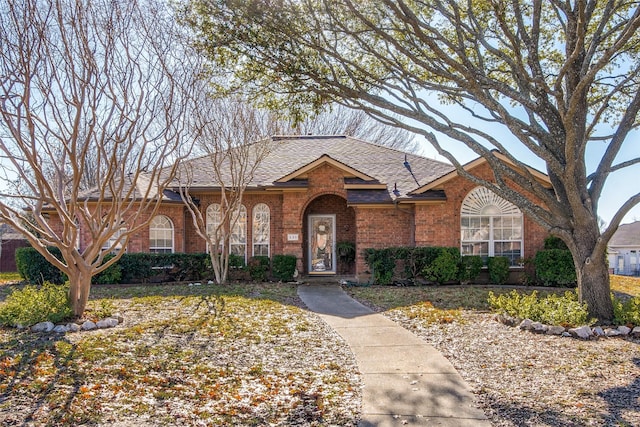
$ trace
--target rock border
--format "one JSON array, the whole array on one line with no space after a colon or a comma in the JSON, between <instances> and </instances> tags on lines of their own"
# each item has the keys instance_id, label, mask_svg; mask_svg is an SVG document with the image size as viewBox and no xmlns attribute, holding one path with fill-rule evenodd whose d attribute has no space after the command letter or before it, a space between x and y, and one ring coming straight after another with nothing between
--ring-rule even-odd
<instances>
[{"instance_id":1,"label":"rock border","mask_svg":"<svg viewBox=\"0 0 640 427\"><path fill-rule=\"evenodd\" d=\"M62 334L70 332L91 331L91 330L111 328L123 323L123 317L119 314L115 314L111 316L94 322L91 320L86 320L55 325L55 324L49 321L37 323L28 329L33 333L53 333Z\"/></svg>"},{"instance_id":2,"label":"rock border","mask_svg":"<svg viewBox=\"0 0 640 427\"><path fill-rule=\"evenodd\" d=\"M574 328L566 328L562 326L552 325L547 325L540 322L535 322L530 319L520 319L502 314L497 314L494 318L498 322L511 327L517 327L521 330L529 331L533 333L576 338L584 340L619 337L623 338L626 337L640 338L640 325L633 328L623 325L615 327L604 327L599 326L591 327L587 325Z\"/></svg>"}]
</instances>

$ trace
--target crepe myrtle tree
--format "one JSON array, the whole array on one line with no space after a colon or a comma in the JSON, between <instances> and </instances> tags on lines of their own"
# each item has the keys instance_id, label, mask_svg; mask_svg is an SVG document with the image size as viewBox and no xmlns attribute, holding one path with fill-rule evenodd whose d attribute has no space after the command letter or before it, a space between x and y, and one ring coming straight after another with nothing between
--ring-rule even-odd
<instances>
[{"instance_id":1,"label":"crepe myrtle tree","mask_svg":"<svg viewBox=\"0 0 640 427\"><path fill-rule=\"evenodd\" d=\"M598 226L598 203L610 175L639 164L638 150L624 150L632 142L628 135L638 126L639 90L640 4L621 0L524 1L424 0L258 0L247 2L236 0L184 0L180 19L196 32L196 43L211 61L234 74L225 90L243 89L275 108L289 108L295 117L333 101L365 111L377 119L423 136L456 167L459 174L512 202L545 229L561 238L571 250L577 272L579 297L588 304L590 314L605 322L613 318L608 271L605 259L606 244L624 217L640 200L640 193L631 194L602 232ZM483 180L466 172L450 150L459 144L484 158L495 174L495 180ZM552 186L552 191L536 180L523 160L544 164ZM586 154L597 143L602 154L594 165L587 162ZM447 114L443 104L455 105L457 114ZM505 183L512 182L525 191L516 191Z\"/></svg>"},{"instance_id":2,"label":"crepe myrtle tree","mask_svg":"<svg viewBox=\"0 0 640 427\"><path fill-rule=\"evenodd\" d=\"M159 2L139 0L43 1L31 0L18 1L2 0L0 4L0 124L0 219L23 235L38 252L68 276L70 301L75 315L82 316L86 306L92 278L117 261L125 249L130 237L148 225L174 172L167 164L176 164L190 140L185 125L191 75L194 68L181 46L178 28L168 9ZM49 252L48 247L57 247L61 254L60 260ZM117 254L105 262L105 253ZM83 244L79 246L81 229L84 237Z\"/></svg>"},{"instance_id":3,"label":"crepe myrtle tree","mask_svg":"<svg viewBox=\"0 0 640 427\"><path fill-rule=\"evenodd\" d=\"M202 87L199 93L197 105L191 116L191 125L197 138L195 143L199 150L205 152L203 156L183 162L179 167L176 174L176 187L192 219L196 234L205 240L210 257L216 283L221 284L226 283L228 276L232 233L238 233L237 239L246 238L246 230L239 227L241 221L240 212L245 191L253 182L257 168L270 151L271 139L266 136L271 129L263 125L275 122L267 117L267 112L254 108L245 100L232 97L214 98L210 96L206 87ZM212 188L220 203L204 206L195 195L200 190L205 189L209 192Z\"/></svg>"}]
</instances>

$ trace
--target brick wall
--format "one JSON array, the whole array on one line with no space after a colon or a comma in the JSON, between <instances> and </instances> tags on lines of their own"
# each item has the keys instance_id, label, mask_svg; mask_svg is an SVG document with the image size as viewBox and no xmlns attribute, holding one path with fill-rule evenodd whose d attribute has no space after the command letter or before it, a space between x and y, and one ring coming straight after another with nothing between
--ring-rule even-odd
<instances>
[{"instance_id":1,"label":"brick wall","mask_svg":"<svg viewBox=\"0 0 640 427\"><path fill-rule=\"evenodd\" d=\"M460 211L463 202L468 193L477 187L477 185L460 177L455 177L443 186L447 198L446 202L435 204L420 205L416 206L416 245L423 246L450 246L459 247L461 243L460 222ZM536 251L543 247L543 241L548 233L539 225L525 215L523 223L524 229L523 235L524 241L523 255L528 258L534 256ZM493 173L487 164L482 164L473 170L474 175L489 180L493 180Z\"/></svg>"}]
</instances>

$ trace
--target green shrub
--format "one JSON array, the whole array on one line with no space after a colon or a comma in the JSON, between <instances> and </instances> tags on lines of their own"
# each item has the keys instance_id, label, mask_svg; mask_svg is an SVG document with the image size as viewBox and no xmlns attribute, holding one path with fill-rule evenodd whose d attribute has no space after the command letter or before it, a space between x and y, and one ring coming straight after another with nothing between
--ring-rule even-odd
<instances>
[{"instance_id":1,"label":"green shrub","mask_svg":"<svg viewBox=\"0 0 640 427\"><path fill-rule=\"evenodd\" d=\"M233 254L229 254L229 269L240 270L244 268L245 266L245 262L244 257L239 255Z\"/></svg>"},{"instance_id":2,"label":"green shrub","mask_svg":"<svg viewBox=\"0 0 640 427\"><path fill-rule=\"evenodd\" d=\"M454 280L459 276L460 253L457 248L437 248L440 252L436 258L428 265L424 269L422 273L426 279L436 282L441 285L446 282Z\"/></svg>"},{"instance_id":3,"label":"green shrub","mask_svg":"<svg viewBox=\"0 0 640 427\"><path fill-rule=\"evenodd\" d=\"M173 267L167 271L168 280L173 281L196 280L200 280L204 278L210 269L210 259L208 254L204 253L194 253L190 254L182 253L174 253L170 254L166 254L166 259L161 265L170 265Z\"/></svg>"},{"instance_id":4,"label":"green shrub","mask_svg":"<svg viewBox=\"0 0 640 427\"><path fill-rule=\"evenodd\" d=\"M110 266L105 270L97 275L92 277L92 284L116 284L120 282L122 275L121 270L121 266L116 262ZM107 254L103 260L103 264L105 263L115 256L111 254Z\"/></svg>"},{"instance_id":5,"label":"green shrub","mask_svg":"<svg viewBox=\"0 0 640 427\"><path fill-rule=\"evenodd\" d=\"M588 324L592 324L595 320L589 319L587 307L586 303L580 304L576 293L572 291L568 291L562 296L551 294L545 298L539 299L537 291L535 291L530 294L523 294L513 289L510 293L497 296L492 292L489 293L488 302L494 311L514 317L524 319L526 318L543 323L553 325L559 325L567 327L573 327Z\"/></svg>"},{"instance_id":6,"label":"green shrub","mask_svg":"<svg viewBox=\"0 0 640 427\"><path fill-rule=\"evenodd\" d=\"M386 248L384 249L366 249L364 253L365 257L365 261L372 271L373 277L373 283L381 285L387 285L392 283L394 272L396 265L396 256L394 248Z\"/></svg>"},{"instance_id":7,"label":"green shrub","mask_svg":"<svg viewBox=\"0 0 640 427\"><path fill-rule=\"evenodd\" d=\"M551 235L547 237L546 237L544 241L544 250L554 250L552 249L568 250L568 248L566 244L563 240L556 236Z\"/></svg>"},{"instance_id":8,"label":"green shrub","mask_svg":"<svg viewBox=\"0 0 640 427\"><path fill-rule=\"evenodd\" d=\"M15 254L16 266L21 277L32 284L42 285L45 281L56 284L62 284L67 280L66 275L48 261L35 249L31 247L23 247L16 249ZM61 251L55 247L48 247L49 252L58 259L62 259Z\"/></svg>"},{"instance_id":9,"label":"green shrub","mask_svg":"<svg viewBox=\"0 0 640 427\"><path fill-rule=\"evenodd\" d=\"M407 278L414 280L419 277L424 276L425 269L426 269L441 255L443 247L410 247L408 248L399 248L398 256L405 261L405 273Z\"/></svg>"},{"instance_id":10,"label":"green shrub","mask_svg":"<svg viewBox=\"0 0 640 427\"><path fill-rule=\"evenodd\" d=\"M155 274L153 269L152 260L152 254L148 253L124 253L118 261L121 269L121 283L135 283L146 282Z\"/></svg>"},{"instance_id":11,"label":"green shrub","mask_svg":"<svg viewBox=\"0 0 640 427\"><path fill-rule=\"evenodd\" d=\"M487 265L490 281L495 284L501 285L507 282L509 275L510 262L508 258L504 257L487 257Z\"/></svg>"},{"instance_id":12,"label":"green shrub","mask_svg":"<svg viewBox=\"0 0 640 427\"><path fill-rule=\"evenodd\" d=\"M468 256L462 256L461 259L459 269L459 280L464 283L471 282L475 281L479 276L483 266L483 262L482 257L475 255L470 255Z\"/></svg>"},{"instance_id":13,"label":"green shrub","mask_svg":"<svg viewBox=\"0 0 640 427\"><path fill-rule=\"evenodd\" d=\"M255 256L250 259L247 267L251 278L254 281L262 282L267 280L270 263L269 257L265 256Z\"/></svg>"},{"instance_id":14,"label":"green shrub","mask_svg":"<svg viewBox=\"0 0 640 427\"><path fill-rule=\"evenodd\" d=\"M68 299L68 286L45 282L42 286L38 287L37 286L29 285L20 290L14 290L8 295L4 303L0 304L0 323L4 325L13 326L30 326L40 322L49 321L56 323L73 318L73 312Z\"/></svg>"},{"instance_id":15,"label":"green shrub","mask_svg":"<svg viewBox=\"0 0 640 427\"><path fill-rule=\"evenodd\" d=\"M545 286L558 286L573 287L576 283L576 271L570 251L562 249L549 249L536 252L535 261L536 276L539 283Z\"/></svg>"},{"instance_id":16,"label":"green shrub","mask_svg":"<svg viewBox=\"0 0 640 427\"><path fill-rule=\"evenodd\" d=\"M274 255L272 261L272 273L275 279L281 281L285 282L292 281L296 269L297 259L295 255Z\"/></svg>"},{"instance_id":17,"label":"green shrub","mask_svg":"<svg viewBox=\"0 0 640 427\"><path fill-rule=\"evenodd\" d=\"M614 311L614 323L619 325L640 326L640 297L636 297L624 300L624 301L611 294Z\"/></svg>"}]
</instances>

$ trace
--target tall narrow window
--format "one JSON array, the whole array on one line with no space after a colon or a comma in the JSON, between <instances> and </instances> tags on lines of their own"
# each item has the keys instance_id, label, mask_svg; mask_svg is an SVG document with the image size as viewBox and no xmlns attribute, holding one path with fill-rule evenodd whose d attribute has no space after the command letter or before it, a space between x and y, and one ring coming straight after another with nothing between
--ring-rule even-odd
<instances>
[{"instance_id":1,"label":"tall narrow window","mask_svg":"<svg viewBox=\"0 0 640 427\"><path fill-rule=\"evenodd\" d=\"M102 250L109 250L114 253L118 252L122 247L122 240L119 241L120 237L127 232L127 228L123 227L114 232L110 239L105 242L102 247ZM125 249L126 252L126 246Z\"/></svg>"},{"instance_id":2,"label":"tall narrow window","mask_svg":"<svg viewBox=\"0 0 640 427\"><path fill-rule=\"evenodd\" d=\"M220 229L221 219L221 205L216 203L215 203L208 206L206 212L206 227L207 235L213 237L221 243L223 239L222 230ZM207 244L207 251L210 250L208 242ZM218 236L215 236L216 232L219 233Z\"/></svg>"},{"instance_id":3,"label":"tall narrow window","mask_svg":"<svg viewBox=\"0 0 640 427\"><path fill-rule=\"evenodd\" d=\"M253 244L253 256L269 256L270 240L270 210L267 204L261 203L256 205L253 209L252 234Z\"/></svg>"},{"instance_id":4,"label":"tall narrow window","mask_svg":"<svg viewBox=\"0 0 640 427\"><path fill-rule=\"evenodd\" d=\"M153 253L172 253L174 249L173 225L170 219L163 215L158 215L152 219L149 232L150 239L149 250Z\"/></svg>"},{"instance_id":5,"label":"tall narrow window","mask_svg":"<svg viewBox=\"0 0 640 427\"><path fill-rule=\"evenodd\" d=\"M523 254L523 242L522 238L523 218L521 211L513 204L500 197L485 187L478 187L470 192L464 200L461 209L461 249L462 255L480 255L483 259L494 256L503 256L509 258L511 265L516 265Z\"/></svg>"},{"instance_id":6,"label":"tall narrow window","mask_svg":"<svg viewBox=\"0 0 640 427\"><path fill-rule=\"evenodd\" d=\"M241 205L233 217L230 238L230 253L242 257L246 261L247 231L247 211L245 205Z\"/></svg>"}]
</instances>

